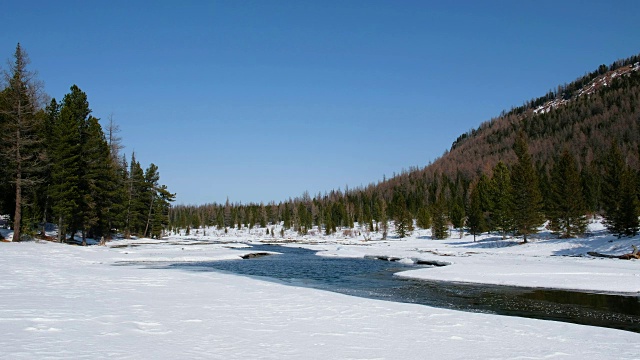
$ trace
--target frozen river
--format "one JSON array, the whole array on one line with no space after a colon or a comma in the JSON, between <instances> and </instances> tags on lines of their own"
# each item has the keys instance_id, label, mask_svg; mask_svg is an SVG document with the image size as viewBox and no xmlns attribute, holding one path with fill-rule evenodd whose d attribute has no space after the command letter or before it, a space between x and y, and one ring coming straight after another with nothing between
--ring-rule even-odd
<instances>
[{"instance_id":1,"label":"frozen river","mask_svg":"<svg viewBox=\"0 0 640 360\"><path fill-rule=\"evenodd\" d=\"M638 296L629 296L558 290L414 280L397 277L394 273L406 270L415 269L416 265L370 259L326 257L316 256L314 251L300 248L261 245L252 247L255 252L275 251L282 254L249 259L186 263L171 265L173 267L195 271L222 271L250 276L297 286L316 288L356 296L400 302L413 303L451 309L560 321L640 332L640 302Z\"/></svg>"}]
</instances>

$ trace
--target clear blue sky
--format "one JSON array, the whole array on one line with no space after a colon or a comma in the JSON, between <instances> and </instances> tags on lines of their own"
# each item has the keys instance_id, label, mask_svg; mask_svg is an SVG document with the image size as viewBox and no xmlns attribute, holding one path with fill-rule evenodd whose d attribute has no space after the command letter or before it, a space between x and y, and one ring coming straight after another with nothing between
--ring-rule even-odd
<instances>
[{"instance_id":1,"label":"clear blue sky","mask_svg":"<svg viewBox=\"0 0 640 360\"><path fill-rule=\"evenodd\" d=\"M312 195L333 189L365 185L412 166L424 166L442 154L460 134L501 113L598 67L640 52L640 1L275 1L6 1L1 8L0 58L10 59L18 41L28 53L49 95L60 100L74 83L87 93L94 116L105 120L111 113L121 129L128 157L133 150L145 168L151 161L160 167L161 181L177 194L178 203L239 202L278 201L301 195L307 189Z\"/></svg>"}]
</instances>

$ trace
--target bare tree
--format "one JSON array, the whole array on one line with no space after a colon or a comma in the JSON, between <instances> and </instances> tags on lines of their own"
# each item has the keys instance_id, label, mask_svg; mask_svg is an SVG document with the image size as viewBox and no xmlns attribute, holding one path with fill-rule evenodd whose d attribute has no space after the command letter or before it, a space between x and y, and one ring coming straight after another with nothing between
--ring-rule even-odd
<instances>
[{"instance_id":1,"label":"bare tree","mask_svg":"<svg viewBox=\"0 0 640 360\"><path fill-rule=\"evenodd\" d=\"M118 134L121 132L120 127L113 119L114 115L112 112L108 117L108 122L106 128L106 134L107 140L110 150L111 157L114 163L115 164L120 165L120 153L123 148L124 150L124 145L122 145L122 138Z\"/></svg>"}]
</instances>

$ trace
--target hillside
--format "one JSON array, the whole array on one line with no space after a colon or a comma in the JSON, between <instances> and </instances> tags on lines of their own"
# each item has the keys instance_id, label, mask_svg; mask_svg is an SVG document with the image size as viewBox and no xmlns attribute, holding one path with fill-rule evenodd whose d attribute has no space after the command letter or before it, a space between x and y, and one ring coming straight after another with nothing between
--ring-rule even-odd
<instances>
[{"instance_id":1,"label":"hillside","mask_svg":"<svg viewBox=\"0 0 640 360\"><path fill-rule=\"evenodd\" d=\"M535 160L543 166L553 165L553 157L566 147L579 158L580 165L585 165L599 160L597 154L604 154L614 138L619 141L630 164L634 167L638 166L638 148L640 137L638 122L640 122L640 64L638 55L607 66L601 65L599 69L567 85L559 86L557 91L528 102L523 106L512 110L504 115L481 124L478 128L461 135L453 144L450 151L436 161L425 170L447 174L454 177L458 170L468 177L472 177L479 171L491 169L500 159L508 163L514 160L515 156L511 150L516 133L521 129L528 135L530 150Z\"/></svg>"},{"instance_id":2,"label":"hillside","mask_svg":"<svg viewBox=\"0 0 640 360\"><path fill-rule=\"evenodd\" d=\"M557 199L580 198L574 207L572 217L580 224L585 214L605 214L606 210L618 207L611 194L620 190L607 185L607 176L611 175L610 153L614 140L620 152L620 162L634 174L629 184L638 182L640 135L640 56L634 56L606 66L602 65L596 70L539 98L528 101L460 136L443 156L423 168L414 168L378 183L345 191L337 190L313 196L308 194L279 203L261 204L207 204L199 206L175 206L170 216L173 229L215 225L220 229L228 228L283 223L285 228L292 228L304 235L316 225L327 234L354 227L354 223L365 224L368 230L386 232L386 221L405 224L410 233L412 219L421 228L438 227L442 230L437 237L446 236L446 226L471 229L471 192L484 174L485 182L476 216L484 218L473 233L500 230L496 223L498 214L492 203L504 200L505 204L511 202L494 191L493 169L500 161L506 165L506 173L511 172L516 159L514 144L517 134L524 134L543 196L540 210L549 221L555 221L550 211ZM565 150L574 158L567 161L577 163L572 187L577 194L557 194L555 201L551 196L555 186L552 179L557 159ZM640 209L640 202L634 185L628 185L631 220ZM626 230L617 234L635 234L640 226L634 223L623 226ZM501 233L519 234L510 224L503 224ZM515 212L505 207L504 211L510 218ZM579 224L578 234L585 227Z\"/></svg>"}]
</instances>

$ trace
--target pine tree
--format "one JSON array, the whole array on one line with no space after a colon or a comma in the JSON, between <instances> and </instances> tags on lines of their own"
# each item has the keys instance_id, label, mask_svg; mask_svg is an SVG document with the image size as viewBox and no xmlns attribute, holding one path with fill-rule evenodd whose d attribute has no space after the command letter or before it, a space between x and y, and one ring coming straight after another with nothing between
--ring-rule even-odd
<instances>
[{"instance_id":1,"label":"pine tree","mask_svg":"<svg viewBox=\"0 0 640 360\"><path fill-rule=\"evenodd\" d=\"M444 199L443 199L442 195L439 195L436 201L433 203L431 211L432 213L432 239L446 239L448 236L448 224L447 213Z\"/></svg>"},{"instance_id":2,"label":"pine tree","mask_svg":"<svg viewBox=\"0 0 640 360\"><path fill-rule=\"evenodd\" d=\"M417 219L417 226L423 229L429 229L431 226L431 219L428 207L424 206L426 207L422 207L418 210Z\"/></svg>"},{"instance_id":3,"label":"pine tree","mask_svg":"<svg viewBox=\"0 0 640 360\"><path fill-rule=\"evenodd\" d=\"M480 206L483 216L484 230L480 232L495 230L495 228L493 224L491 219L491 215L493 211L494 205L492 197L492 182L490 178L484 173L482 173L477 183L476 188L478 194Z\"/></svg>"},{"instance_id":4,"label":"pine tree","mask_svg":"<svg viewBox=\"0 0 640 360\"><path fill-rule=\"evenodd\" d=\"M54 97L46 108L39 135L43 142L43 151L45 160L42 175L42 181L37 188L35 192L35 196L41 219L41 232L42 236L46 236L46 226L47 222L51 222L52 206L50 196L50 189L52 182L52 155L55 141L54 134L54 129L59 117L60 106Z\"/></svg>"},{"instance_id":5,"label":"pine tree","mask_svg":"<svg viewBox=\"0 0 640 360\"><path fill-rule=\"evenodd\" d=\"M35 73L26 69L30 60L19 44L17 44L13 62L9 63L9 71L4 71L4 79L8 86L0 94L0 118L2 142L0 149L8 173L3 175L9 179L15 195L13 214L13 241L20 241L23 224L22 219L22 211L25 204L24 194L28 191L32 191L37 183L41 181L40 177L43 170L43 149L42 140L38 135L38 119L36 115L39 110L40 83L35 79Z\"/></svg>"},{"instance_id":6,"label":"pine tree","mask_svg":"<svg viewBox=\"0 0 640 360\"><path fill-rule=\"evenodd\" d=\"M622 185L620 191L622 200L620 208L621 221L624 225L624 236L636 236L640 229L640 225L638 217L640 216L640 205L637 192L637 178L631 168L627 166L622 177Z\"/></svg>"},{"instance_id":7,"label":"pine tree","mask_svg":"<svg viewBox=\"0 0 640 360\"><path fill-rule=\"evenodd\" d=\"M111 156L109 147L97 118L90 115L84 127L84 138L82 159L84 172L81 182L84 196L83 207L83 234L96 238L103 236L109 237L110 225L114 216L112 209L114 202L120 200L116 191L118 176L115 166L114 160Z\"/></svg>"},{"instance_id":8,"label":"pine tree","mask_svg":"<svg viewBox=\"0 0 640 360\"><path fill-rule=\"evenodd\" d=\"M504 163L500 161L494 168L490 188L491 200L492 204L491 221L496 230L500 231L504 240L507 233L513 230L513 215L512 188L510 174L509 170Z\"/></svg>"},{"instance_id":9,"label":"pine tree","mask_svg":"<svg viewBox=\"0 0 640 360\"><path fill-rule=\"evenodd\" d=\"M569 151L565 149L552 171L551 178L550 200L548 214L551 229L559 233L562 238L569 238L584 233L587 224L585 215L586 211L577 163Z\"/></svg>"},{"instance_id":10,"label":"pine tree","mask_svg":"<svg viewBox=\"0 0 640 360\"><path fill-rule=\"evenodd\" d=\"M300 202L298 206L299 227L299 231L302 235L306 235L311 226L310 224L311 220L311 217L304 203Z\"/></svg>"},{"instance_id":11,"label":"pine tree","mask_svg":"<svg viewBox=\"0 0 640 360\"><path fill-rule=\"evenodd\" d=\"M639 228L638 219L639 210L636 190L635 177L630 168L626 165L618 144L614 141L606 158L604 180L602 185L603 199L602 199L604 211L605 225L609 231L619 237L626 236L631 236L637 234Z\"/></svg>"},{"instance_id":12,"label":"pine tree","mask_svg":"<svg viewBox=\"0 0 640 360\"><path fill-rule=\"evenodd\" d=\"M133 153L131 158L129 174L126 184L126 194L127 200L125 222L125 237L129 238L131 234L139 234L143 231L146 223L150 197L151 195L147 193L146 183L144 173L140 164L135 157L135 153Z\"/></svg>"},{"instance_id":13,"label":"pine tree","mask_svg":"<svg viewBox=\"0 0 640 360\"><path fill-rule=\"evenodd\" d=\"M163 236L166 228L169 224L169 215L170 203L175 200L175 194L170 193L165 185L160 185L155 190L154 200L152 204L153 209L152 214L152 218L148 232L149 236L153 238L159 238Z\"/></svg>"},{"instance_id":14,"label":"pine tree","mask_svg":"<svg viewBox=\"0 0 640 360\"><path fill-rule=\"evenodd\" d=\"M53 203L53 210L58 218L58 228L60 242L65 233L70 233L72 241L76 231L82 228L82 208L83 200L82 177L84 173L82 156L83 152L83 129L85 122L91 111L89 107L86 94L73 84L70 93L64 96L61 107L58 121L54 126L54 132L56 140L52 148L52 183L50 195Z\"/></svg>"},{"instance_id":15,"label":"pine tree","mask_svg":"<svg viewBox=\"0 0 640 360\"><path fill-rule=\"evenodd\" d=\"M387 238L389 226L388 224L387 205L384 199L379 198L376 204L376 211L378 218L376 219L377 223L378 230L382 232L382 239L384 240Z\"/></svg>"},{"instance_id":16,"label":"pine tree","mask_svg":"<svg viewBox=\"0 0 640 360\"><path fill-rule=\"evenodd\" d=\"M396 233L400 239L411 235L413 228L413 220L410 212L406 209L401 209L403 210L399 210L394 221Z\"/></svg>"},{"instance_id":17,"label":"pine tree","mask_svg":"<svg viewBox=\"0 0 640 360\"><path fill-rule=\"evenodd\" d=\"M151 163L144 173L144 188L141 200L145 205L146 211L146 218L143 236L145 237L149 236L149 232L153 215L153 211L157 195L157 190L159 186L159 180L160 178L158 168L155 164ZM198 220L198 224L194 223L194 227L198 228L201 222Z\"/></svg>"},{"instance_id":18,"label":"pine tree","mask_svg":"<svg viewBox=\"0 0 640 360\"><path fill-rule=\"evenodd\" d=\"M467 213L468 214L467 221L467 225L471 234L473 234L474 238L474 243L476 240L476 236L486 231L485 216L482 210L481 198L480 194L481 188L477 185L473 187L470 193L470 196Z\"/></svg>"},{"instance_id":19,"label":"pine tree","mask_svg":"<svg viewBox=\"0 0 640 360\"><path fill-rule=\"evenodd\" d=\"M216 219L216 226L218 230L220 230L225 227L224 220L224 210L219 208L217 212Z\"/></svg>"},{"instance_id":20,"label":"pine tree","mask_svg":"<svg viewBox=\"0 0 640 360\"><path fill-rule=\"evenodd\" d=\"M289 203L285 203L284 206L283 215L282 213L283 219L283 228L286 229L290 229L291 227L292 222L291 217L291 210L289 207Z\"/></svg>"},{"instance_id":21,"label":"pine tree","mask_svg":"<svg viewBox=\"0 0 640 360\"><path fill-rule=\"evenodd\" d=\"M460 239L463 235L463 229L465 221L465 210L462 198L456 198L453 202L450 213L450 217L453 227L459 230Z\"/></svg>"},{"instance_id":22,"label":"pine tree","mask_svg":"<svg viewBox=\"0 0 640 360\"><path fill-rule=\"evenodd\" d=\"M585 203L586 211L594 217L601 209L601 182L602 178L599 174L599 171L594 162L593 162L583 167L581 174L581 181Z\"/></svg>"},{"instance_id":23,"label":"pine tree","mask_svg":"<svg viewBox=\"0 0 640 360\"><path fill-rule=\"evenodd\" d=\"M516 231L523 236L524 243L527 243L527 236L531 234L537 233L538 229L544 222L544 217L542 212L543 202L538 183L537 175L529 152L524 133L520 132L516 139L514 146L514 150L518 158L517 162L512 168L511 175L513 210L512 214L513 222Z\"/></svg>"},{"instance_id":24,"label":"pine tree","mask_svg":"<svg viewBox=\"0 0 640 360\"><path fill-rule=\"evenodd\" d=\"M407 208L405 198L400 192L396 192L396 197L394 200L394 217L395 231L399 238L403 238L409 236L413 230L413 220L411 215Z\"/></svg>"}]
</instances>

